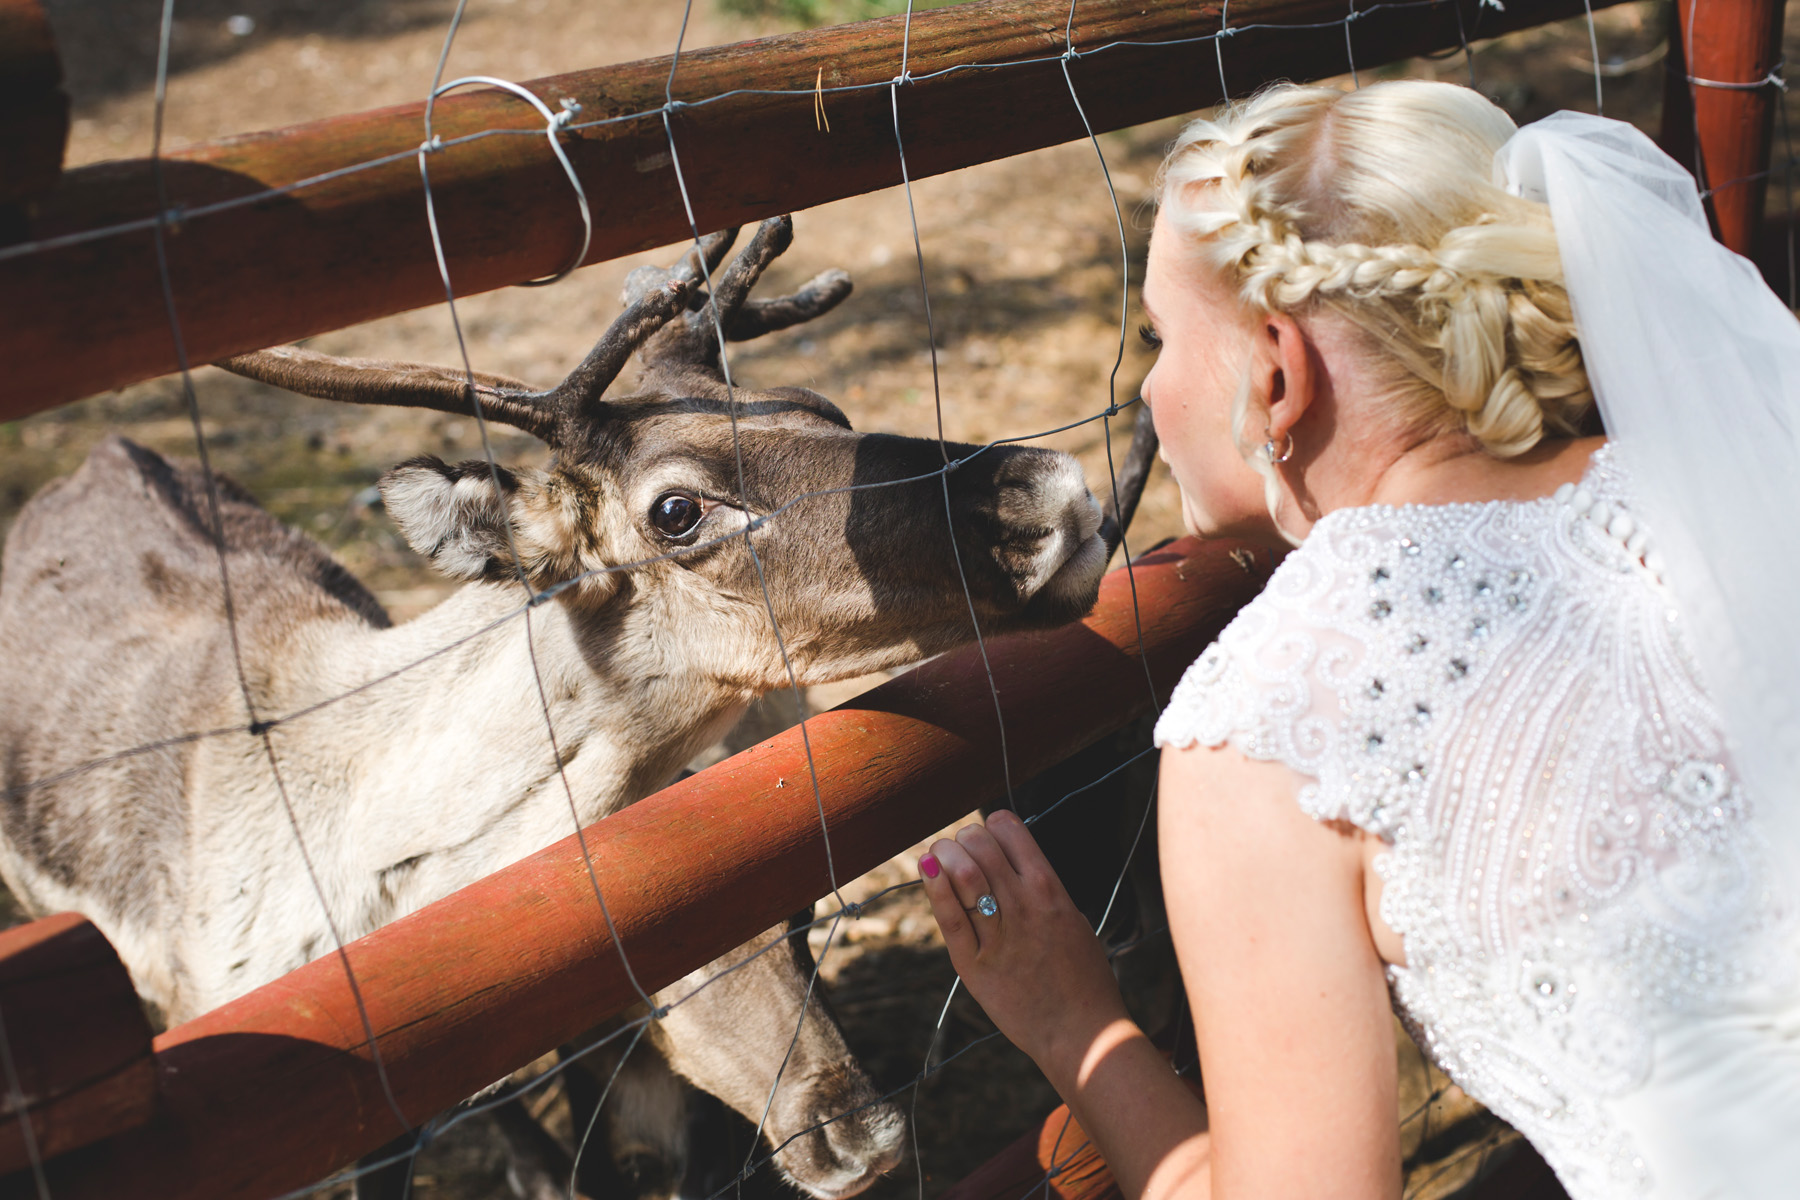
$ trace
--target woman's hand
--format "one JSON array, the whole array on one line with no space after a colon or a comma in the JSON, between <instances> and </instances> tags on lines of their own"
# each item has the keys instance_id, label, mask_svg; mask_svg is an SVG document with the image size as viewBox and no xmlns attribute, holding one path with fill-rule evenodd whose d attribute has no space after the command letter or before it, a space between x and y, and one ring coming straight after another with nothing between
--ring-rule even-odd
<instances>
[{"instance_id":1,"label":"woman's hand","mask_svg":"<svg viewBox=\"0 0 1800 1200\"><path fill-rule=\"evenodd\" d=\"M962 981L1001 1031L1039 1064L1052 1081L1076 1078L1108 1027L1129 1019L1101 944L1021 820L1010 811L998 811L983 824L967 825L952 839L938 839L920 862L922 880L954 965ZM982 897L993 897L995 915L983 915L977 907Z\"/></svg>"}]
</instances>

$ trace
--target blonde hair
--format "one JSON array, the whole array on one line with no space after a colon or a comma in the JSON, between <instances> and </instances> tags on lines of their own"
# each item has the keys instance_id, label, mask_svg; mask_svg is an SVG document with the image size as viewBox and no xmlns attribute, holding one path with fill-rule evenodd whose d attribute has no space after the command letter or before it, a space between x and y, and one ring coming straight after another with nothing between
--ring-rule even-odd
<instances>
[{"instance_id":1,"label":"blonde hair","mask_svg":"<svg viewBox=\"0 0 1800 1200\"><path fill-rule=\"evenodd\" d=\"M1510 195L1491 181L1494 154L1516 129L1510 117L1471 89L1428 81L1389 81L1344 94L1331 88L1278 85L1187 126L1161 166L1158 201L1193 253L1235 282L1244 301L1261 310L1299 315L1320 307L1341 315L1367 335L1382 385L1409 428L1466 432L1490 453L1504 458L1527 451L1549 431L1574 434L1592 398L1576 337L1553 228L1545 205Z\"/></svg>"}]
</instances>

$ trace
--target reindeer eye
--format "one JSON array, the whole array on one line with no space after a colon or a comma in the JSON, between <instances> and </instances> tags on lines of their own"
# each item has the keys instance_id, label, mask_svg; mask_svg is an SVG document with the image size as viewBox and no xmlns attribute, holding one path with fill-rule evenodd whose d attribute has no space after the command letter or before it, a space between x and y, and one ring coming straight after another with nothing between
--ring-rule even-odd
<instances>
[{"instance_id":1,"label":"reindeer eye","mask_svg":"<svg viewBox=\"0 0 1800 1200\"><path fill-rule=\"evenodd\" d=\"M697 526L704 515L704 508L696 498L683 493L671 492L658 498L650 512L650 521L657 531L668 537L679 537L688 534Z\"/></svg>"}]
</instances>

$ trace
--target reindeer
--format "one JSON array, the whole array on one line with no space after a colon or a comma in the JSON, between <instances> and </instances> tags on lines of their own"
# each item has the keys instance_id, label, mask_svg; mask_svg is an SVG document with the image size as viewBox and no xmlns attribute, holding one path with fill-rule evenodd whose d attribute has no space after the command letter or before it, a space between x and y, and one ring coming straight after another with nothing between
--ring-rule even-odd
<instances>
[{"instance_id":1,"label":"reindeer","mask_svg":"<svg viewBox=\"0 0 1800 1200\"><path fill-rule=\"evenodd\" d=\"M115 438L99 445L76 475L49 485L18 516L0 568L0 873L29 911L82 910L117 947L145 999L172 1023L209 1009L495 870L659 788L765 691L847 677L916 660L969 640L971 607L986 633L1051 626L1085 613L1115 540L1072 457L1036 448L966 446L855 431L836 405L809 389L729 387L718 338L747 339L816 317L849 294L848 276L827 271L787 298L753 302L749 289L791 239L791 221L778 217L709 285L736 232L715 235L677 268L633 272L623 314L556 388L420 364L340 359L286 347L224 361L225 369L317 398L468 412L472 393L485 417L537 435L555 454L543 471L414 458L382 476L384 504L409 544L464 587L428 613L395 628L370 593L313 541L273 519L236 485ZM835 1025L814 1003L792 1079L764 1126L790 1179L825 1200L854 1194L900 1154L900 1119L889 1105L795 1136L875 1094L843 1050ZM665 1021L659 1047L671 1062L756 1121L773 1084L779 1055L690 1053ZM738 976L737 993L774 989L795 1013L793 975L772 969ZM637 394L607 399L606 389L636 351L645 362ZM215 495L235 617L226 623L213 525Z\"/></svg>"}]
</instances>

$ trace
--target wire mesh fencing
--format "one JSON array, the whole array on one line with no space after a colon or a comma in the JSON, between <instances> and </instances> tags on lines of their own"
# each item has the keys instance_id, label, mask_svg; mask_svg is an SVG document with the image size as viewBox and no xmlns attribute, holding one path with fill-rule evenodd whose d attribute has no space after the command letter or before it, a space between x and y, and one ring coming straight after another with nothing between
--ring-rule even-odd
<instances>
[{"instance_id":1,"label":"wire mesh fencing","mask_svg":"<svg viewBox=\"0 0 1800 1200\"><path fill-rule=\"evenodd\" d=\"M541 139L566 168L560 141L603 123L660 123L687 225L688 244L652 257L692 265L689 287L671 318L717 372L707 413L723 468L707 488L653 484L633 513L678 497L712 523L637 553L608 554L618 539L583 534L581 552L558 556L539 542L542 522L501 519L461 591L429 579L384 525L370 461L465 447L472 457L439 477L482 506L533 494L545 512L600 512L602 498L576 496L556 471L581 453L580 434L559 435L556 456L515 430L485 373L547 374L546 362L573 361L613 311L622 267L583 273L529 300L516 292L463 297L439 230L432 167L448 146L430 127L410 156L426 186L414 235L431 245L442 283L443 305L425 313L319 340L335 352L414 358L382 345L390 333L453 366L447 377L465 409L351 418L198 373L186 359L181 295L169 267L184 223L202 221L158 175L158 211L135 227L83 234L89 240L148 231L157 253L156 283L182 370L174 379L94 403L172 447L185 427L201 469L179 486L213 560L187 572L206 575L224 634L204 666L220 693L211 719L109 742L105 733L3 782L14 811L48 811L152 775L195 778L230 766L267 810L242 821L234 864L248 889L273 865L288 875L270 895L305 913L294 957L336 959L393 1139L324 1182L288 1194L481 1195L495 1164L526 1194L678 1194L706 1199L783 1186L839 1193L849 1178L879 1194L926 1195L961 1175L1050 1104L1028 1066L1005 1057L937 952L906 856L862 879L839 874L826 796L835 784L801 723L802 772L785 783L813 799L830 894L721 963L666 985L640 978L612 924L616 898L586 839L606 837L595 820L659 786L752 692L770 691L774 726L804 716L841 695L833 675L871 683L921 639L894 623L880 645L836 658L791 588L828 560L802 522L810 510L876 505L874 525L929 513L949 569L929 618L971 645L988 681L996 794L977 798L1029 812L1047 842L1107 849L1077 886L1149 1024L1165 1030L1182 1062L1181 998L1157 907L1152 831L1155 771L1142 724L1036 779L1016 774L1008 751L1009 696L994 683L991 637L1015 623L971 580L971 524L952 491L1018 444L1046 444L1076 453L1097 494L1118 504L1115 433L1135 420L1133 385L1147 368L1132 338L1133 285L1141 278L1145 203L1166 126L1099 134L1017 164L916 181L908 170L905 111L912 90L910 9L894 27L896 75L860 90L885 91L902 186L799 218L794 259L771 267L763 292L787 291L835 255L872 280L834 313L785 336L737 345L719 258L697 216L676 116L724 97L685 95L680 63L698 29L735 29L692 3L613 16L669 29L670 72L660 108L605 116L555 106L484 62L475 35L513 42L519 4L406 15L420 31L441 19L441 42L420 73L431 100L468 85L505 89L530 108L536 123L487 132ZM474 882L532 847L519 838L575 835L592 910L638 1002L590 1035L447 1113L412 1111L388 1083L378 1002L371 1002L345 946L437 894ZM239 548L245 501L214 467L267 471L277 516L302 518L411 619L386 631L383 615L329 650L303 702L270 703L290 659L272 659L263 570ZM1399 69L1483 85L1523 115L1579 80L1583 93L1571 106L1616 102L1607 78L1640 54L1655 16L1646 6L1588 16L1578 28L1479 46L1486 4L1355 4L1328 25L1343 34L1345 87L1394 69L1358 38L1359 23L1385 9L1455 12L1468 40ZM930 453L818 486L772 490L764 475L766 398L747 383L818 386L860 427L909 433ZM1474 1179L1508 1134L1468 1113L1442 1077L1416 1059L1402 1117L1416 1164L1410 1194L1434 1196ZM578 701L630 658L587 643L581 614L626 593L641 601L636 670L711 672L707 713L681 712L691 693L659 696L669 718ZM373 859L318 799L322 776L377 777L415 827L383 843L408 851ZM175 71L182 7L164 0L155 23L155 69L119 103L145 107L151 163L161 163L167 114L205 67ZM36 474L68 466L92 418L70 410L10 429ZM729 560L733 607L723 629L704 621L723 606L655 600L655 588L692 600L705 562ZM1185 39L1225 89L1233 40L1247 29L1222 6L1215 31ZM1087 104L1072 70L1081 6L1073 4L1041 61L1056 63L1084 126ZM818 1063L847 1028L847 1052L882 1029L859 1091ZM1177 530L1173 497L1153 493L1119 557ZM687 1081L751 1062L761 1075L725 1105ZM222 795L203 819L201 783L174 787L189 820L239 820ZM297 38L296 63L330 79L336 44ZM557 12L523 38L539 55L562 37ZM1572 65L1553 87L1536 59L1549 46ZM839 90L817 81L817 125L824 130ZM587 225L590 197L572 167L568 199ZM251 39L257 22L246 13L223 20L227 38ZM249 966L207 996L268 982ZM55 1171L33 1161L32 1190L57 1195ZM0 249L0 264L56 248L28 242ZM342 56L379 76L379 53ZM1161 699L1146 662L1143 688L1151 712ZM716 1044L733 1042L740 1059L718 1066ZM320 769L319 743L343 748ZM702 436L678 433L671 457Z\"/></svg>"}]
</instances>

